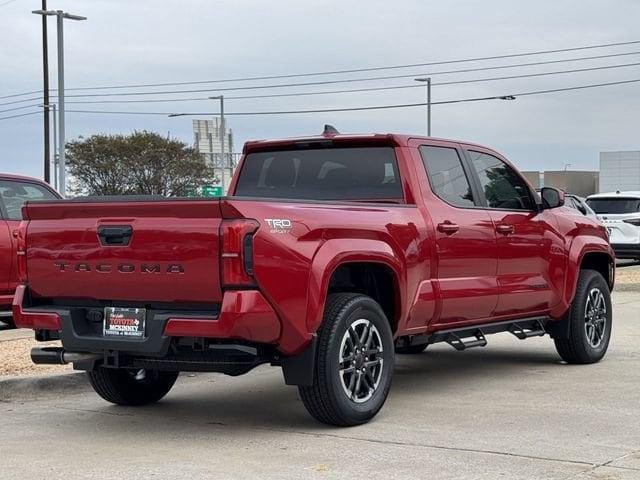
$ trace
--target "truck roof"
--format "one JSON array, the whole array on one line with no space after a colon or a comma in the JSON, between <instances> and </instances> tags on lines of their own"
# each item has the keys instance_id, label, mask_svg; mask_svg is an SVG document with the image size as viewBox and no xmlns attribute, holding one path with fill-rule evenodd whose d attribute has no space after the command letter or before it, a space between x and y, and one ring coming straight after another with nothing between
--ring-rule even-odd
<instances>
[{"instance_id":1,"label":"truck roof","mask_svg":"<svg viewBox=\"0 0 640 480\"><path fill-rule=\"evenodd\" d=\"M294 145L315 144L313 143L333 142L339 144L375 144L395 146L406 146L410 140L418 139L461 144L491 149L481 145L466 141L423 136L392 133L367 133L363 134L327 134L311 136L305 136L263 140L250 140L245 143L243 153L275 149Z\"/></svg>"},{"instance_id":2,"label":"truck roof","mask_svg":"<svg viewBox=\"0 0 640 480\"><path fill-rule=\"evenodd\" d=\"M0 180L12 180L25 181L38 183L43 184L45 183L41 180L36 178L25 176L13 174L0 173Z\"/></svg>"}]
</instances>

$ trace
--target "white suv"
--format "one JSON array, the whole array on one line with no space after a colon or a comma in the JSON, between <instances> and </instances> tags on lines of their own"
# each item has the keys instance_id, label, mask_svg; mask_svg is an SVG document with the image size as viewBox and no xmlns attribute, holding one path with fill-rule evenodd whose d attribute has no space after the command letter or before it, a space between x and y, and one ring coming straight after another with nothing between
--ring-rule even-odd
<instances>
[{"instance_id":1,"label":"white suv","mask_svg":"<svg viewBox=\"0 0 640 480\"><path fill-rule=\"evenodd\" d=\"M621 259L635 259L640 260L640 191L634 191L622 192L618 191L613 193L604 193L591 195L587 199L587 204L593 209L609 231L610 243L617 257Z\"/></svg>"}]
</instances>

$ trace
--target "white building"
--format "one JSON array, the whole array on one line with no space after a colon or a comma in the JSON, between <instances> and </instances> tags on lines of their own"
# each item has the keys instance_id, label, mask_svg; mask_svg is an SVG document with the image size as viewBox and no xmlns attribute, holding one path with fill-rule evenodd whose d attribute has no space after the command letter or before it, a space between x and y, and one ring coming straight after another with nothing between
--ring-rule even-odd
<instances>
[{"instance_id":1,"label":"white building","mask_svg":"<svg viewBox=\"0 0 640 480\"><path fill-rule=\"evenodd\" d=\"M194 146L196 150L201 153L206 154L218 154L222 153L221 131L220 120L217 116L212 120L203 120L193 119ZM228 128L228 122L225 120L226 128L224 146L225 153L229 153L234 151L233 136L232 130Z\"/></svg>"},{"instance_id":2,"label":"white building","mask_svg":"<svg viewBox=\"0 0 640 480\"><path fill-rule=\"evenodd\" d=\"M223 189L223 194L226 194L236 163L236 155L233 154L234 150L233 135L232 130L228 128L228 123L225 118L224 159L222 155L221 123L220 118L214 116L214 120L193 120L194 148L203 155L208 164L213 167L216 175Z\"/></svg>"},{"instance_id":3,"label":"white building","mask_svg":"<svg viewBox=\"0 0 640 480\"><path fill-rule=\"evenodd\" d=\"M600 159L599 191L605 193L607 192L640 190L640 150L636 151L628 151L600 152Z\"/></svg>"}]
</instances>

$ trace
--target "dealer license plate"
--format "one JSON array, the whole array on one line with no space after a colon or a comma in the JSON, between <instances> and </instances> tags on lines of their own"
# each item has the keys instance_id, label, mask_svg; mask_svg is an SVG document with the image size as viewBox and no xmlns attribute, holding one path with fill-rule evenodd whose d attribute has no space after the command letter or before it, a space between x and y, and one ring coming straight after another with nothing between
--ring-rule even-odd
<instances>
[{"instance_id":1,"label":"dealer license plate","mask_svg":"<svg viewBox=\"0 0 640 480\"><path fill-rule=\"evenodd\" d=\"M145 329L146 309L136 308L127 308L107 307L105 309L103 329L104 336L115 337L119 337L133 339L144 339L145 335Z\"/></svg>"}]
</instances>

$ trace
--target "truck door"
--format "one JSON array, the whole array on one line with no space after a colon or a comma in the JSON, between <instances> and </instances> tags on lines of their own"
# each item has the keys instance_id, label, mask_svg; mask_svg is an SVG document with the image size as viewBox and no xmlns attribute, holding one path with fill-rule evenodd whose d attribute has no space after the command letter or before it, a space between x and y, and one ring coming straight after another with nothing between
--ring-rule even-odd
<instances>
[{"instance_id":1,"label":"truck door","mask_svg":"<svg viewBox=\"0 0 640 480\"><path fill-rule=\"evenodd\" d=\"M564 240L557 230L554 214L538 210L535 197L528 184L518 172L493 152L476 148L467 150L472 169L476 172L480 191L497 233L498 259L497 277L500 293L498 304L495 312L495 316L526 316L546 312L560 301L564 280Z\"/></svg>"},{"instance_id":2,"label":"truck door","mask_svg":"<svg viewBox=\"0 0 640 480\"><path fill-rule=\"evenodd\" d=\"M492 316L498 301L496 232L489 213L481 207L466 165L462 162L463 154L459 146L450 143L417 141L416 147L420 157L417 162L423 200L421 207L432 220L435 231L435 256L431 259L433 276L435 283L436 312L430 326L447 327L451 328L473 323L478 323Z\"/></svg>"}]
</instances>

